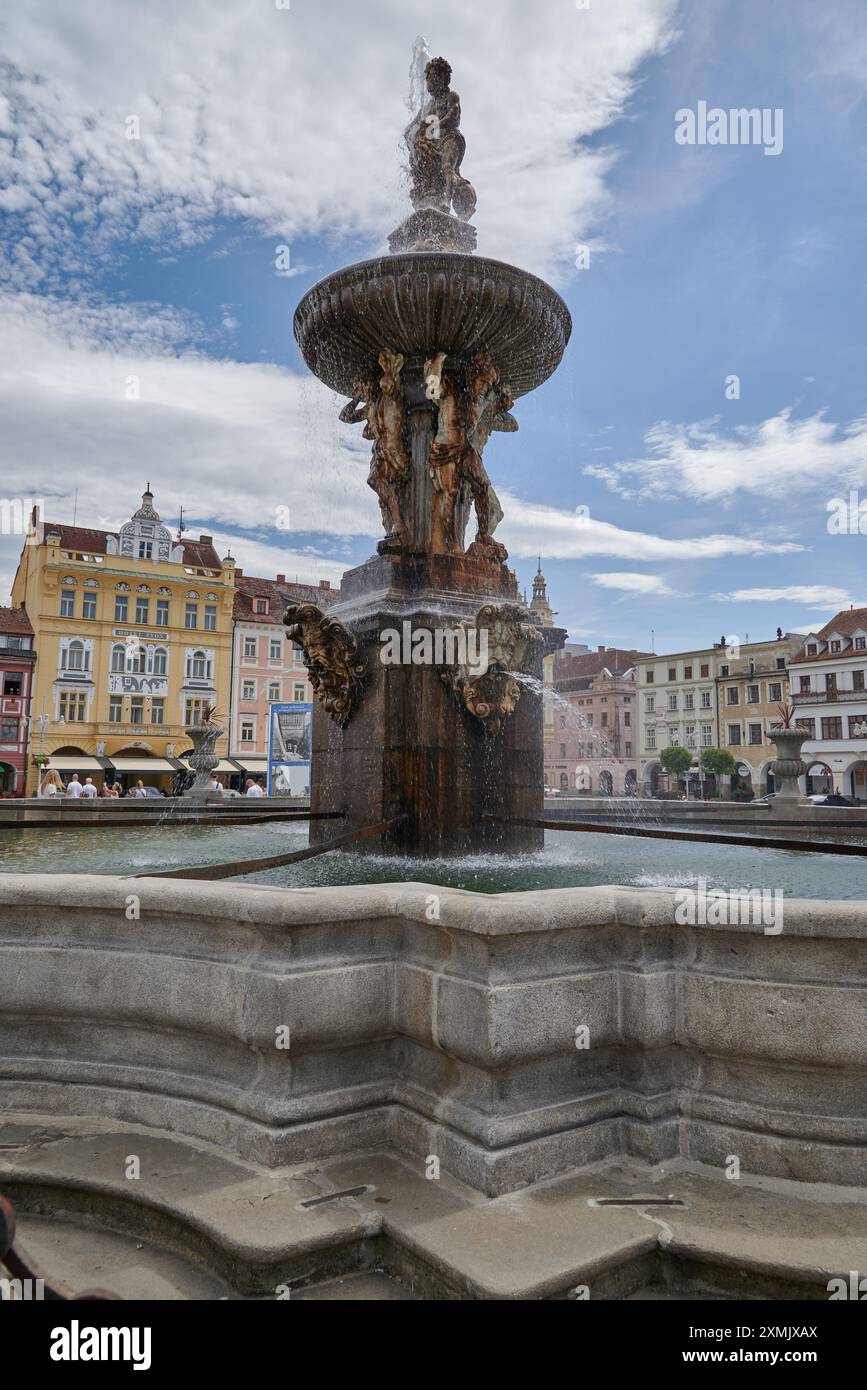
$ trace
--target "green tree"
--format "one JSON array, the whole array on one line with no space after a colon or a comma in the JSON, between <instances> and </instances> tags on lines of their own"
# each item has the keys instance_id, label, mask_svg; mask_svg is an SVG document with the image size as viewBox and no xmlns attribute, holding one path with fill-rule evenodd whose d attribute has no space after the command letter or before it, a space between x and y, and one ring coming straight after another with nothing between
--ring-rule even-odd
<instances>
[{"instance_id":1,"label":"green tree","mask_svg":"<svg viewBox=\"0 0 867 1390\"><path fill-rule=\"evenodd\" d=\"M710 747L702 749L701 756L701 766L706 773L718 776L730 776L735 771L736 765L735 759L729 751Z\"/></svg>"},{"instance_id":2,"label":"green tree","mask_svg":"<svg viewBox=\"0 0 867 1390\"><path fill-rule=\"evenodd\" d=\"M679 779L691 767L693 759L690 750L676 744L661 751L660 756L660 761L665 771Z\"/></svg>"}]
</instances>

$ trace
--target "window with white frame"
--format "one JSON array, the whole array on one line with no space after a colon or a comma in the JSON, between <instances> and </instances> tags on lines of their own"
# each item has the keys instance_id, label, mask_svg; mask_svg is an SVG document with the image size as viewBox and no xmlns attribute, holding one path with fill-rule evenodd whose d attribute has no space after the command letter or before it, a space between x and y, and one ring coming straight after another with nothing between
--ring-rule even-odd
<instances>
[{"instance_id":1,"label":"window with white frame","mask_svg":"<svg viewBox=\"0 0 867 1390\"><path fill-rule=\"evenodd\" d=\"M246 701L253 701L256 697L256 684L254 680L244 680L242 683L242 699Z\"/></svg>"},{"instance_id":2,"label":"window with white frame","mask_svg":"<svg viewBox=\"0 0 867 1390\"><path fill-rule=\"evenodd\" d=\"M282 657L283 647L282 640L278 638L276 639L271 639L269 643L269 660L280 660Z\"/></svg>"},{"instance_id":3,"label":"window with white frame","mask_svg":"<svg viewBox=\"0 0 867 1390\"><path fill-rule=\"evenodd\" d=\"M243 654L245 658L251 658L255 659L257 655L257 641L256 637L248 636L244 638L244 649Z\"/></svg>"},{"instance_id":4,"label":"window with white frame","mask_svg":"<svg viewBox=\"0 0 867 1390\"><path fill-rule=\"evenodd\" d=\"M255 742L255 723L253 719L243 719L240 725L240 742Z\"/></svg>"}]
</instances>

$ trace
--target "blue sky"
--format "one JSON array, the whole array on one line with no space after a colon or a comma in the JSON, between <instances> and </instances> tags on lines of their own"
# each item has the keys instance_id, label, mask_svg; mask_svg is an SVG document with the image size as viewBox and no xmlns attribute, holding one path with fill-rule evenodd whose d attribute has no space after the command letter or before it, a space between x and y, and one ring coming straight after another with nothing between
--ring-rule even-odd
<instances>
[{"instance_id":1,"label":"blue sky","mask_svg":"<svg viewBox=\"0 0 867 1390\"><path fill-rule=\"evenodd\" d=\"M479 249L547 275L573 312L573 338L555 378L516 406L519 434L491 437L485 461L507 511L500 530L521 583L529 584L539 550L559 620L581 641L671 650L822 625L839 607L867 602L862 536L827 534L827 500L857 488L867 500L863 261L867 10L854 0L772 6L726 0L592 0L588 12L562 0L500 6L494 31L448 0L432 16L425 4L304 2L278 14L259 0L151 7L97 0L83 17L56 3L27 3L5 22L2 46L16 65L1 84L0 315L9 352L0 373L0 402L7 425L1 493L44 498L50 518L114 526L130 513L148 477L168 521L183 501L194 527L214 533L250 572L334 578L372 553L379 528L361 438L336 420L342 402L306 374L291 335L291 315L303 291L332 269L379 251L407 206L399 153L411 45L419 32L452 62L468 144L463 170L479 189ZM674 142L676 110L708 106L782 109L783 151L771 157L756 145L686 146ZM0 536L0 567L9 583L18 541ZM290 245L292 274L275 273L275 247ZM589 269L573 267L576 245L590 246ZM140 139L123 136L130 112L140 120ZM740 399L725 398L730 374L740 378Z\"/></svg>"}]
</instances>

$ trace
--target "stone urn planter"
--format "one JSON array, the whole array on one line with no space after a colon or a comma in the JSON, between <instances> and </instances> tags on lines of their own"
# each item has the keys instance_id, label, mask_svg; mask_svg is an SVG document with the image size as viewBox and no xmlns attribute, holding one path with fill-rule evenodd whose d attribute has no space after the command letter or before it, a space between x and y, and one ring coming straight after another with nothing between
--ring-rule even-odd
<instances>
[{"instance_id":1,"label":"stone urn planter","mask_svg":"<svg viewBox=\"0 0 867 1390\"><path fill-rule=\"evenodd\" d=\"M770 765L770 769L774 774L776 789L773 800L797 803L807 800L802 795L797 779L806 773L807 767L801 757L801 747L809 736L804 730L787 727L769 730L769 737L777 749L777 756Z\"/></svg>"},{"instance_id":2,"label":"stone urn planter","mask_svg":"<svg viewBox=\"0 0 867 1390\"><path fill-rule=\"evenodd\" d=\"M214 751L216 742L225 733L225 729L217 723L202 722L185 727L185 732L194 746L194 751L189 758L189 762L196 775L194 784L183 793L185 797L201 799L220 794L211 792L209 784L213 771L219 760Z\"/></svg>"}]
</instances>

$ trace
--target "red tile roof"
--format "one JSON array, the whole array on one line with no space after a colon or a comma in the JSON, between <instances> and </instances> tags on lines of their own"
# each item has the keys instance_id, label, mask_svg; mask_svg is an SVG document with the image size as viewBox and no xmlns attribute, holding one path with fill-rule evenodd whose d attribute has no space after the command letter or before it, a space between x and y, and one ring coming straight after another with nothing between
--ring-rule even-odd
<instances>
[{"instance_id":1,"label":"red tile roof","mask_svg":"<svg viewBox=\"0 0 867 1390\"><path fill-rule=\"evenodd\" d=\"M838 634L843 640L840 652L831 653L826 645L816 656L806 655L806 638L803 651L797 656L793 658L790 664L803 664L826 660L830 657L840 657L853 654L855 650L852 639L857 630L867 631L867 608L844 609L815 633L820 644L827 643L832 634Z\"/></svg>"},{"instance_id":2,"label":"red tile roof","mask_svg":"<svg viewBox=\"0 0 867 1390\"><path fill-rule=\"evenodd\" d=\"M586 653L572 653L562 652L555 655L554 676L555 688L562 681L593 678L601 674L603 670L609 670L614 675L622 674L634 666L638 660L654 655L652 653L630 649L620 649L613 647Z\"/></svg>"},{"instance_id":3,"label":"red tile roof","mask_svg":"<svg viewBox=\"0 0 867 1390\"><path fill-rule=\"evenodd\" d=\"M15 634L21 634L32 635L33 631L31 624L25 610L21 608L5 607L0 606L0 632Z\"/></svg>"},{"instance_id":4,"label":"red tile roof","mask_svg":"<svg viewBox=\"0 0 867 1390\"><path fill-rule=\"evenodd\" d=\"M323 608L329 606L337 597L338 591L329 587L279 581L236 573L236 589L233 613L234 620L272 624L281 624L286 609L291 603L312 602ZM269 600L269 612L265 614L255 612L254 598L265 598Z\"/></svg>"},{"instance_id":5,"label":"red tile roof","mask_svg":"<svg viewBox=\"0 0 867 1390\"><path fill-rule=\"evenodd\" d=\"M110 535L118 539L117 533L62 524L45 523L44 532L46 539L50 534L59 533L61 547L66 550L96 554L107 554L106 543ZM195 568L220 570L223 564L212 543L199 541L183 541L184 558L182 563Z\"/></svg>"}]
</instances>

